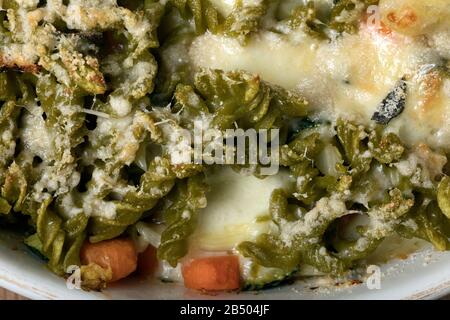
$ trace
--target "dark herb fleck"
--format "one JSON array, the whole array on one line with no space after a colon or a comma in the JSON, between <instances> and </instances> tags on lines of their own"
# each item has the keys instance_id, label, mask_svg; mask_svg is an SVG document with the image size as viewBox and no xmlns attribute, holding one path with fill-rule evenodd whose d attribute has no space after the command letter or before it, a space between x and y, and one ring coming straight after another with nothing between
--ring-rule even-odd
<instances>
[{"instance_id":1,"label":"dark herb fleck","mask_svg":"<svg viewBox=\"0 0 450 320\"><path fill-rule=\"evenodd\" d=\"M386 98L382 101L377 110L372 117L372 119L379 124L386 125L393 119L398 116L402 113L405 107L406 101L406 95L407 85L405 80L403 77L399 82L393 90L388 94Z\"/></svg>"}]
</instances>

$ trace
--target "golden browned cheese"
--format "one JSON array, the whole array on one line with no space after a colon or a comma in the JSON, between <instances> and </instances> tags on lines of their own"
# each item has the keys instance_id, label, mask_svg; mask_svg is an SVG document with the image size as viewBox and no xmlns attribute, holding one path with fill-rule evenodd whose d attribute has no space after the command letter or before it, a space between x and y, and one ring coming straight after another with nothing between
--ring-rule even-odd
<instances>
[{"instance_id":1,"label":"golden browned cheese","mask_svg":"<svg viewBox=\"0 0 450 320\"><path fill-rule=\"evenodd\" d=\"M382 21L395 31L412 36L426 34L433 32L437 29L441 29L448 28L450 23L450 2L447 0L429 0L425 1L421 0L380 0L380 10L382 18Z\"/></svg>"}]
</instances>

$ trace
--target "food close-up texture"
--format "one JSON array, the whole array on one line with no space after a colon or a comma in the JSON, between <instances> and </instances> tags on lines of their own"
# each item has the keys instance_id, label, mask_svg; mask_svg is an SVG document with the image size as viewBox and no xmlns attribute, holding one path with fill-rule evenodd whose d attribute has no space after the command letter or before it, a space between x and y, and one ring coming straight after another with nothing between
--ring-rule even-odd
<instances>
[{"instance_id":1,"label":"food close-up texture","mask_svg":"<svg viewBox=\"0 0 450 320\"><path fill-rule=\"evenodd\" d=\"M450 6L449 0L318 0L314 1L290 0L0 0L0 228L21 233L24 244L47 264L49 271L66 278L79 266L83 289L97 290L136 273L200 290L259 290L277 286L308 274L342 277L363 266L380 245L393 237L424 240L440 251L450 250L450 171L446 161L450 148ZM225 135L226 130L279 130L278 173L268 176L261 174L264 165L202 163L177 161L181 154L194 155L196 147L182 139L184 132L194 133L197 124ZM200 149L204 159L210 156L217 139L210 138Z\"/></svg>"}]
</instances>

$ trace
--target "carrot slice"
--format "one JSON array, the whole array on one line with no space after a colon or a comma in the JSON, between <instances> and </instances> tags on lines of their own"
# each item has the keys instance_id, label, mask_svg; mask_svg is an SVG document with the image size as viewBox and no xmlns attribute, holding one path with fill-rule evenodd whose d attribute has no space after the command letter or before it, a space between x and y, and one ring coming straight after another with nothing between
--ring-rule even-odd
<instances>
[{"instance_id":1,"label":"carrot slice","mask_svg":"<svg viewBox=\"0 0 450 320\"><path fill-rule=\"evenodd\" d=\"M182 271L185 287L193 289L213 291L238 289L240 286L240 281L239 260L237 256L233 256L217 256L197 259L193 260L187 264L182 266Z\"/></svg>"},{"instance_id":2,"label":"carrot slice","mask_svg":"<svg viewBox=\"0 0 450 320\"><path fill-rule=\"evenodd\" d=\"M129 239L121 238L116 239L108 240L96 243L85 242L81 249L80 255L81 263L84 265L89 265L90 263L94 263L106 269L111 268L112 274L111 283L126 277L137 269L137 253L133 241Z\"/></svg>"},{"instance_id":3,"label":"carrot slice","mask_svg":"<svg viewBox=\"0 0 450 320\"><path fill-rule=\"evenodd\" d=\"M137 269L139 274L148 276L149 275L153 274L156 269L158 263L157 256L157 252L156 248L150 245L149 245L145 251L139 254L138 259L138 264Z\"/></svg>"}]
</instances>

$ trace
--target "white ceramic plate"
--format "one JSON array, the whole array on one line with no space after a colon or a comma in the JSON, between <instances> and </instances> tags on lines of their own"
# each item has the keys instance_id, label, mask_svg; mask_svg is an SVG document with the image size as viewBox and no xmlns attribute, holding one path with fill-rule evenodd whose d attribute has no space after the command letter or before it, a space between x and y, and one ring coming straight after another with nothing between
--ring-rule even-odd
<instances>
[{"instance_id":1,"label":"white ceramic plate","mask_svg":"<svg viewBox=\"0 0 450 320\"><path fill-rule=\"evenodd\" d=\"M0 231L0 286L32 299L431 299L439 297L450 292L450 253L440 253L434 252L429 248L425 248L419 253L412 255L406 260L395 260L382 266L381 290L369 290L365 284L343 287L311 290L305 282L299 282L293 285L277 288L259 293L224 294L213 296L200 295L185 289L181 285L162 283L155 280L131 279L112 286L102 293L92 292L85 292L81 290L69 290L66 286L65 281L49 272L38 258L29 253L20 243L18 237L12 234Z\"/></svg>"}]
</instances>

